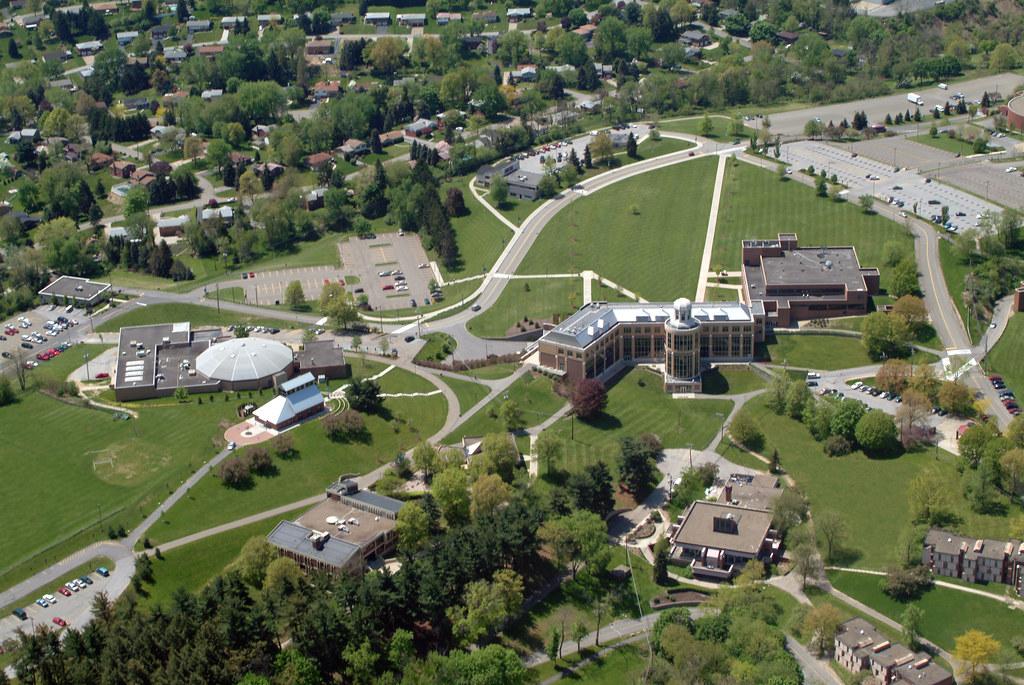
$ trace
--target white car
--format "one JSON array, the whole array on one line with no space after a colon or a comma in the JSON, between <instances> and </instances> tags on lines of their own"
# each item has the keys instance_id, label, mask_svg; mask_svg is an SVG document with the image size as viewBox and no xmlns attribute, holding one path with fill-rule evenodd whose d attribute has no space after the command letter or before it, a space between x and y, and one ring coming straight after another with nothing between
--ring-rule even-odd
<instances>
[{"instance_id":1,"label":"white car","mask_svg":"<svg viewBox=\"0 0 1024 685\"><path fill-rule=\"evenodd\" d=\"M1018 167L1012 166L1005 168L1005 173L1013 173L1019 170L1016 168Z\"/></svg>"},{"instance_id":2,"label":"white car","mask_svg":"<svg viewBox=\"0 0 1024 685\"><path fill-rule=\"evenodd\" d=\"M52 604L53 604L57 603L57 599L51 594L45 594L44 596L43 594L43 598L47 603Z\"/></svg>"},{"instance_id":3,"label":"white car","mask_svg":"<svg viewBox=\"0 0 1024 685\"><path fill-rule=\"evenodd\" d=\"M64 584L65 587L73 592L78 592L79 588L73 583L69 581Z\"/></svg>"},{"instance_id":4,"label":"white car","mask_svg":"<svg viewBox=\"0 0 1024 685\"><path fill-rule=\"evenodd\" d=\"M421 263L420 265L419 263L417 268L423 269L421 268L429 268L429 264L427 263Z\"/></svg>"},{"instance_id":5,"label":"white car","mask_svg":"<svg viewBox=\"0 0 1024 685\"><path fill-rule=\"evenodd\" d=\"M236 448L236 443L232 441L228 443L227 448L230 452Z\"/></svg>"},{"instance_id":6,"label":"white car","mask_svg":"<svg viewBox=\"0 0 1024 685\"><path fill-rule=\"evenodd\" d=\"M948 86L946 83L939 83L938 86L939 89L947 90Z\"/></svg>"}]
</instances>

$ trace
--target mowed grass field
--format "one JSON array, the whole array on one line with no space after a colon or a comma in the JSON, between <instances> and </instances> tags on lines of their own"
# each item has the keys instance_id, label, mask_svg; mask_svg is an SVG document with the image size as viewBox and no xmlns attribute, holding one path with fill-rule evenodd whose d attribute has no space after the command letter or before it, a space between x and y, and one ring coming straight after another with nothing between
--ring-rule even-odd
<instances>
[{"instance_id":1,"label":"mowed grass field","mask_svg":"<svg viewBox=\"0 0 1024 685\"><path fill-rule=\"evenodd\" d=\"M503 337L512 332L520 332L515 324L522 323L527 330L532 330L527 321L553 321L556 317L563 318L576 311L583 304L583 289L582 278L528 279L509 280L495 304L468 322L467 329L476 335L483 337Z\"/></svg>"},{"instance_id":2,"label":"mowed grass field","mask_svg":"<svg viewBox=\"0 0 1024 685\"><path fill-rule=\"evenodd\" d=\"M294 520L306 509L297 509L282 515L254 523L212 536L162 553L163 559L152 558L155 583L144 584L145 594L140 597L140 604L151 606L168 603L176 590L182 588L194 593L200 590L237 558L246 542L253 536L265 537L280 520Z\"/></svg>"},{"instance_id":3,"label":"mowed grass field","mask_svg":"<svg viewBox=\"0 0 1024 685\"><path fill-rule=\"evenodd\" d=\"M190 322L193 327L202 326L226 326L243 324L250 325L262 325L280 328L284 330L303 326L282 318L276 319L272 316L258 317L222 309L218 314L217 307L178 303L165 303L145 306L130 304L120 305L123 312L96 327L97 332L116 332L122 327L185 321Z\"/></svg>"},{"instance_id":4,"label":"mowed grass field","mask_svg":"<svg viewBox=\"0 0 1024 685\"><path fill-rule=\"evenodd\" d=\"M562 470L576 471L601 459L611 467L615 463L620 451L620 438L652 433L658 436L666 448L679 448L691 445L696 449L706 448L716 435L733 405L731 400L674 399L663 391L661 378L643 369L634 369L625 374L609 388L607 406L600 416L586 421L566 418L547 429L561 439L565 447L563 463L554 465Z\"/></svg>"},{"instance_id":5,"label":"mowed grass field","mask_svg":"<svg viewBox=\"0 0 1024 685\"><path fill-rule=\"evenodd\" d=\"M855 203L838 203L817 197L813 189L793 180L783 182L773 173L750 164L730 162L727 166L711 263L732 270L741 267L741 241L745 239L775 239L780 232L796 232L802 247L825 246L855 246L862 267L879 267L881 274L881 287L886 288L890 271L883 263L885 243L892 241L904 244L908 254L914 250L913 240L903 226L876 215L865 215Z\"/></svg>"},{"instance_id":6,"label":"mowed grass field","mask_svg":"<svg viewBox=\"0 0 1024 685\"><path fill-rule=\"evenodd\" d=\"M1002 643L1000 658L1011 661L1019 661L1019 657L1010 644L1011 639L1020 635L1022 626L1021 613L1008 608L1002 601L943 587L934 587L913 603L923 610L921 634L948 651L955 649L955 638L970 629L978 629L991 635ZM836 571L828 571L829 580L836 588L898 622L909 603L897 602L881 591L878 576ZM995 594L1001 594L1005 586L993 585L986 590Z\"/></svg>"},{"instance_id":7,"label":"mowed grass field","mask_svg":"<svg viewBox=\"0 0 1024 685\"><path fill-rule=\"evenodd\" d=\"M563 210L544 228L517 271L524 274L575 273L590 269L651 301L667 300L695 294L704 238L708 222L717 158L700 158L647 173L622 181L575 201Z\"/></svg>"},{"instance_id":8,"label":"mowed grass field","mask_svg":"<svg viewBox=\"0 0 1024 685\"><path fill-rule=\"evenodd\" d=\"M831 510L843 514L849 533L845 549L833 560L840 565L882 570L896 561L896 545L902 533L912 526L907 500L908 484L922 470L929 467L939 468L948 479L957 514L962 519L958 529L966 535L1002 539L1008 536L1009 518L1021 512L1020 507L1011 508L1008 516L981 515L971 512L961 493L960 479L955 466L956 456L941 450L927 449L888 459L871 459L859 451L837 458L828 457L803 424L787 417L777 415L768 408L764 396L747 402L743 409L763 431L766 442L761 454L771 455L777 448L782 469L791 476L810 501L812 515ZM719 451L728 459L734 460L734 454L743 454L738 448L724 447Z\"/></svg>"},{"instance_id":9,"label":"mowed grass field","mask_svg":"<svg viewBox=\"0 0 1024 685\"><path fill-rule=\"evenodd\" d=\"M973 271L972 266L960 259L949 241L945 240L939 240L939 255L944 279L950 295L957 309L960 319L965 326L972 341L977 343L983 331L983 326L971 318L968 308L963 296L966 277Z\"/></svg>"},{"instance_id":10,"label":"mowed grass field","mask_svg":"<svg viewBox=\"0 0 1024 685\"><path fill-rule=\"evenodd\" d=\"M567 401L553 393L553 382L547 377L539 375L525 374L513 382L502 395L497 396L442 440L447 444L453 444L459 441L465 436L478 437L493 433L505 432L506 428L499 414L501 406L508 400L517 402L528 427L538 424L561 408Z\"/></svg>"},{"instance_id":11,"label":"mowed grass field","mask_svg":"<svg viewBox=\"0 0 1024 685\"><path fill-rule=\"evenodd\" d=\"M457 379L451 376L443 376L442 379L455 393L459 403L459 408L460 414L466 412L488 394L489 388L482 384L468 380Z\"/></svg>"},{"instance_id":12,"label":"mowed grass field","mask_svg":"<svg viewBox=\"0 0 1024 685\"><path fill-rule=\"evenodd\" d=\"M460 264L455 269L448 269L439 261L439 266L446 279L455 279L485 272L494 264L512 233L510 229L499 221L495 216L474 197L469 187L472 177L468 176L442 188L442 198L449 187L458 188L462 193L465 206L468 212L465 216L455 217L451 221L455 234L460 257ZM436 260L436 254L430 253L431 258Z\"/></svg>"},{"instance_id":13,"label":"mowed grass field","mask_svg":"<svg viewBox=\"0 0 1024 685\"><path fill-rule=\"evenodd\" d=\"M0 409L0 425L4 426L0 455L4 476L0 481L0 501L4 502L0 519L9 531L0 542L0 583L15 579L18 574L52 562L74 549L105 537L107 526L135 526L194 469L217 453L213 440L222 430L219 425L233 417L237 401L179 404L169 399L158 409L140 411L139 419L117 420L112 413L66 403L38 392L25 393L18 403Z\"/></svg>"},{"instance_id":14,"label":"mowed grass field","mask_svg":"<svg viewBox=\"0 0 1024 685\"><path fill-rule=\"evenodd\" d=\"M985 365L987 370L1002 375L1009 388L1015 391L1024 391L1024 315L1016 314L1010 318L1006 329L1000 339L988 356Z\"/></svg>"},{"instance_id":15,"label":"mowed grass field","mask_svg":"<svg viewBox=\"0 0 1024 685\"><path fill-rule=\"evenodd\" d=\"M446 401L441 393L427 397L388 398L384 401L385 415L366 415L365 420L367 433L365 439L334 443L327 438L319 421L312 421L290 431L298 455L289 459L275 458L276 475L254 477L250 487L239 489L226 487L214 473L205 477L152 527L150 537L154 545L317 494L328 484L342 474L362 474L391 461L402 451L431 436L442 426L446 415ZM381 392L429 392L435 389L429 382L401 369L394 369L380 379ZM371 376L379 371L378 365L355 362L352 367L354 377Z\"/></svg>"}]
</instances>

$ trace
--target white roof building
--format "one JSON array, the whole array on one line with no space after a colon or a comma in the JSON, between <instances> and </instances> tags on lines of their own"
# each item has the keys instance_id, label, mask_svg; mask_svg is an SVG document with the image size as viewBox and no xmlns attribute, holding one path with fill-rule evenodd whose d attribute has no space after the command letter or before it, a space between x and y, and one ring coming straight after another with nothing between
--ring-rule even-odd
<instances>
[{"instance_id":1,"label":"white roof building","mask_svg":"<svg viewBox=\"0 0 1024 685\"><path fill-rule=\"evenodd\" d=\"M213 345L196 357L196 368L198 372L211 379L235 383L267 379L285 370L292 364L293 356L292 350L284 344L264 338L248 337L230 339Z\"/></svg>"}]
</instances>

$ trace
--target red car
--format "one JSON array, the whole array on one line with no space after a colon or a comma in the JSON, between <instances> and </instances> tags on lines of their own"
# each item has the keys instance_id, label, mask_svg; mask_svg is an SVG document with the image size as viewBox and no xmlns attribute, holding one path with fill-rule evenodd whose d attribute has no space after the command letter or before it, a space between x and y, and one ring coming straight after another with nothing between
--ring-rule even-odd
<instances>
[{"instance_id":1,"label":"red car","mask_svg":"<svg viewBox=\"0 0 1024 685\"><path fill-rule=\"evenodd\" d=\"M59 593L67 597L71 597L72 593L69 589L63 586L57 589Z\"/></svg>"},{"instance_id":2,"label":"red car","mask_svg":"<svg viewBox=\"0 0 1024 685\"><path fill-rule=\"evenodd\" d=\"M109 373L105 372L100 372L95 375L96 380L97 379L105 379L109 378Z\"/></svg>"},{"instance_id":3,"label":"red car","mask_svg":"<svg viewBox=\"0 0 1024 685\"><path fill-rule=\"evenodd\" d=\"M388 291L389 290L394 290L394 285L390 284L387 284L382 287L382 290Z\"/></svg>"},{"instance_id":4,"label":"red car","mask_svg":"<svg viewBox=\"0 0 1024 685\"><path fill-rule=\"evenodd\" d=\"M1001 376L997 374L993 374L988 376L989 380L994 382L1003 380Z\"/></svg>"},{"instance_id":5,"label":"red car","mask_svg":"<svg viewBox=\"0 0 1024 685\"><path fill-rule=\"evenodd\" d=\"M63 619L60 617L56 616L52 618L53 623L61 627L65 627L67 626L67 622Z\"/></svg>"}]
</instances>

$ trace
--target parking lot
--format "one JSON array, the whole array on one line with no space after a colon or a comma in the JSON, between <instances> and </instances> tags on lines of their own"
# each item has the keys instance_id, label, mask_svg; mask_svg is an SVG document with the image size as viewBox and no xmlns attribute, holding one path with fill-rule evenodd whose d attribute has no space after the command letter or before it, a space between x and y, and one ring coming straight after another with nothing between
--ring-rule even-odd
<instances>
[{"instance_id":1,"label":"parking lot","mask_svg":"<svg viewBox=\"0 0 1024 685\"><path fill-rule=\"evenodd\" d=\"M429 266L429 259L422 246L419 236L413 233L404 234L388 233L369 239L350 239L341 244L342 263L345 274L357 276L359 282L348 285L348 290L358 295L365 294L373 310L393 310L413 306L413 300L417 306L432 302L429 285L434 276L433 271Z\"/></svg>"},{"instance_id":2,"label":"parking lot","mask_svg":"<svg viewBox=\"0 0 1024 685\"><path fill-rule=\"evenodd\" d=\"M934 147L913 141L901 136L879 137L869 140L861 141L845 147L863 157L867 157L892 166L906 167L912 169L930 169L949 162L957 158L954 154ZM968 145L967 150L971 151Z\"/></svg>"},{"instance_id":3,"label":"parking lot","mask_svg":"<svg viewBox=\"0 0 1024 685\"><path fill-rule=\"evenodd\" d=\"M987 211L1000 211L999 206L952 186L923 176L913 169L904 167L898 157L896 163L902 166L897 173L892 165L852 152L848 148L810 141L802 141L783 146L781 159L793 168L793 174L813 164L816 172L824 168L829 178L835 173L838 181L849 188L848 200L855 201L861 195L867 194L886 202L900 203L908 214L914 212L927 219L941 215L941 207L948 207L950 227L953 232L976 226L980 215Z\"/></svg>"},{"instance_id":4,"label":"parking lot","mask_svg":"<svg viewBox=\"0 0 1024 685\"><path fill-rule=\"evenodd\" d=\"M1024 181L1021 177L1021 171L1024 167L1020 162L1008 162L994 163L987 161L980 161L976 164L940 170L938 177L944 181L997 204L1024 210ZM1015 168L1018 170L1007 172L1008 168Z\"/></svg>"},{"instance_id":5,"label":"parking lot","mask_svg":"<svg viewBox=\"0 0 1024 685\"><path fill-rule=\"evenodd\" d=\"M547 151L543 150L543 146L538 147L534 154L525 156L520 159L520 170L541 174L546 171L545 162L548 157L555 156L555 168L562 168L568 161L571 150L575 149L578 158L582 163L586 146L590 144L595 136L588 134L566 141L570 144L559 147L551 144L551 149ZM630 129L638 141L648 135L649 127L644 124L631 124ZM625 148L618 148L617 151L621 151ZM557 159L561 154L561 160Z\"/></svg>"},{"instance_id":6,"label":"parking lot","mask_svg":"<svg viewBox=\"0 0 1024 685\"><path fill-rule=\"evenodd\" d=\"M0 370L6 370L18 359L40 365L48 362L37 359L37 355L42 354L64 343L72 344L81 339L88 333L89 322L84 310L74 309L70 312L65 312L65 307L43 305L22 314L0 320L0 335L7 339L0 341ZM44 328L47 321L56 321L58 316L78 321L78 325L70 326L56 334L52 334ZM34 334L41 336L46 340L24 340L21 336L30 336ZM15 329L14 335L5 332L10 326ZM22 343L31 346L22 348ZM25 321L28 325L22 326ZM19 320L20 316L24 321Z\"/></svg>"},{"instance_id":7,"label":"parking lot","mask_svg":"<svg viewBox=\"0 0 1024 685\"><path fill-rule=\"evenodd\" d=\"M286 287L293 281L299 281L307 300L317 300L325 282L336 282L343 279L344 273L340 268L328 266L314 266L283 269L274 271L264 271L246 272L244 278L222 283L221 289L229 287L241 287L245 294L245 302L257 305L279 305L284 303Z\"/></svg>"},{"instance_id":8,"label":"parking lot","mask_svg":"<svg viewBox=\"0 0 1024 685\"><path fill-rule=\"evenodd\" d=\"M29 602L22 608L28 617L22 620L12 614L0 618L0 640L10 639L19 628L29 631L38 626L46 626L58 631L61 627L53 618L59 618L69 625L80 629L91 615L91 604L98 593L110 591L113 583L124 584L127 578L122 578L116 569L112 569L109 577L104 577L94 571L87 575L94 583L68 596L61 595L58 589L65 583L72 580L70 576L62 577L49 585L43 587L33 594L33 599L51 594L57 601L45 608L33 602Z\"/></svg>"}]
</instances>

